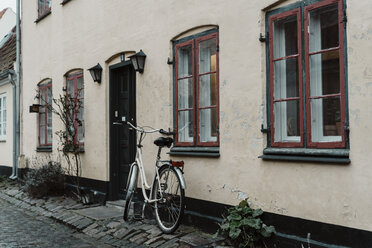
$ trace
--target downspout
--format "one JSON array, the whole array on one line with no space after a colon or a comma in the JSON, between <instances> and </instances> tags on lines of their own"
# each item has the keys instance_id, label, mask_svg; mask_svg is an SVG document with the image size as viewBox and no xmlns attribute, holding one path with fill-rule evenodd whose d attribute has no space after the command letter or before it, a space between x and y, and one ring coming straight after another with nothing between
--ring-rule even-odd
<instances>
[{"instance_id":1,"label":"downspout","mask_svg":"<svg viewBox=\"0 0 372 248\"><path fill-rule=\"evenodd\" d=\"M13 159L12 172L12 173L10 177L8 178L12 179L16 179L17 178L16 173L16 165L17 161L16 150L16 109L16 84L13 79L13 75L15 75L15 73L13 70L9 70L8 78L12 85L13 101L13 144L12 161Z\"/></svg>"},{"instance_id":2,"label":"downspout","mask_svg":"<svg viewBox=\"0 0 372 248\"><path fill-rule=\"evenodd\" d=\"M21 66L20 59L20 48L21 50L20 43L20 0L16 0L16 9L17 14L16 21L16 85L17 83L16 92L17 101L16 104L16 156L16 172L15 176L17 179L18 175L18 166L19 160L18 160L20 153L20 64Z\"/></svg>"}]
</instances>

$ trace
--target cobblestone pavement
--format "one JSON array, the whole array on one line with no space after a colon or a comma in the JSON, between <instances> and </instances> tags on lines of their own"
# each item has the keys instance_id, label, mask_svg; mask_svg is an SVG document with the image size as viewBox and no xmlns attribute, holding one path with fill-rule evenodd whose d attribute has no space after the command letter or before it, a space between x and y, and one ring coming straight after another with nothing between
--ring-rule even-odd
<instances>
[{"instance_id":1,"label":"cobblestone pavement","mask_svg":"<svg viewBox=\"0 0 372 248\"><path fill-rule=\"evenodd\" d=\"M31 199L16 186L5 188L0 188L0 248L5 247L121 247L135 247L141 248L148 247L171 248L182 248L203 247L207 248L218 247L223 240L220 238L213 238L211 234L204 233L193 227L181 225L176 232L170 235L163 234L158 228L154 220L147 220L131 222L124 222L121 217L109 217L101 219L90 218L86 215L81 215L83 209L92 209L98 206L85 206L67 197L50 197L46 199Z\"/></svg>"},{"instance_id":2,"label":"cobblestone pavement","mask_svg":"<svg viewBox=\"0 0 372 248\"><path fill-rule=\"evenodd\" d=\"M87 235L82 234L75 231L46 217L30 212L18 208L5 201L0 199L0 247L12 248L15 247L56 247L54 248L63 247L112 247L107 245L101 244Z\"/></svg>"}]
</instances>

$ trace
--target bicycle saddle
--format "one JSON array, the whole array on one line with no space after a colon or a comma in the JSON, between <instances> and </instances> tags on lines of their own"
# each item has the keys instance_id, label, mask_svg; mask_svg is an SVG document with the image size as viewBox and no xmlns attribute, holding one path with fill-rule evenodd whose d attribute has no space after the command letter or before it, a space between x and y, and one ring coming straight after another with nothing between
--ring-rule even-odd
<instances>
[{"instance_id":1,"label":"bicycle saddle","mask_svg":"<svg viewBox=\"0 0 372 248\"><path fill-rule=\"evenodd\" d=\"M154 143L156 146L163 147L167 146L168 148L172 145L173 141L173 138L169 137L161 137L157 138L154 142Z\"/></svg>"}]
</instances>

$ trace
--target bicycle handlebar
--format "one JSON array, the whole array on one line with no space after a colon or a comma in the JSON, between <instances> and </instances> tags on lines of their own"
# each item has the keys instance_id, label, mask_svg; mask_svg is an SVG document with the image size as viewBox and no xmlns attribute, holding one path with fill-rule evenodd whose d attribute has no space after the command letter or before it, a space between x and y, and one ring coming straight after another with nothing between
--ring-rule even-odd
<instances>
[{"instance_id":1,"label":"bicycle handlebar","mask_svg":"<svg viewBox=\"0 0 372 248\"><path fill-rule=\"evenodd\" d=\"M114 125L121 125L126 124L130 126L132 128L141 133L153 133L158 132L165 135L174 135L174 132L168 132L162 129L156 129L148 130L148 131L138 127L134 126L131 122L127 121L122 121L118 122L113 122Z\"/></svg>"}]
</instances>

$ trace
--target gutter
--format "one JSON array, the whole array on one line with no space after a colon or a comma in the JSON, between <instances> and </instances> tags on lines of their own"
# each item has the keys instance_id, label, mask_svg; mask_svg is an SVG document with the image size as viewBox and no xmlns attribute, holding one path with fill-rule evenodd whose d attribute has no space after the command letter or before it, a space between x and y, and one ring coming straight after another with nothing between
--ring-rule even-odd
<instances>
[{"instance_id":1,"label":"gutter","mask_svg":"<svg viewBox=\"0 0 372 248\"><path fill-rule=\"evenodd\" d=\"M16 127L15 125L16 132L16 163L14 179L18 178L18 165L19 161L17 158L19 158L20 152L20 63L20 48L21 50L20 43L20 0L16 0L16 53L16 104Z\"/></svg>"}]
</instances>

